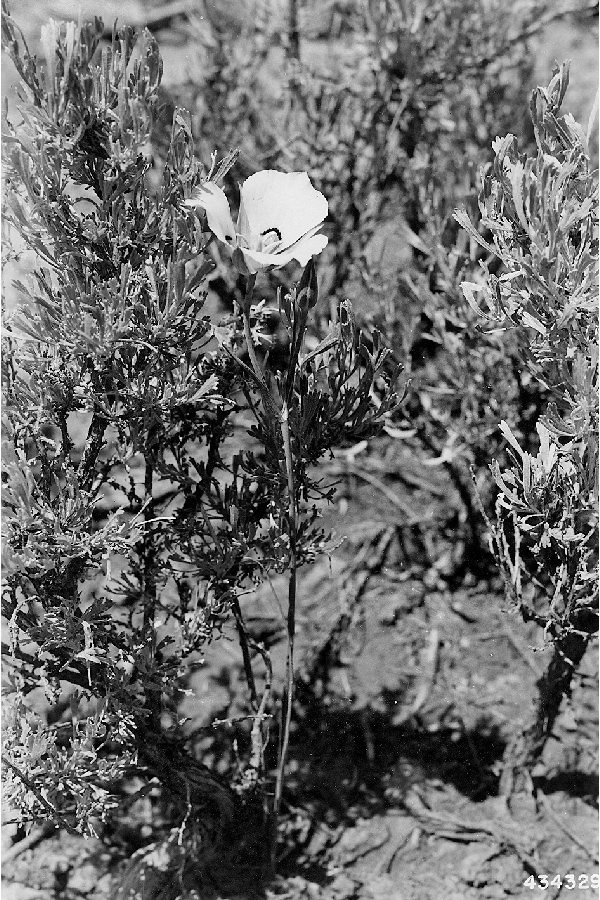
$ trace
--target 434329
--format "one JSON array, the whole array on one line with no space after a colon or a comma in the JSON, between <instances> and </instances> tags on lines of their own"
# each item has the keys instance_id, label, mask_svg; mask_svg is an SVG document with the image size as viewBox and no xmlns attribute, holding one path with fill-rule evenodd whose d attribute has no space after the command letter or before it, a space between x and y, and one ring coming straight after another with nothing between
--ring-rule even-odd
<instances>
[{"instance_id":1,"label":"434329","mask_svg":"<svg viewBox=\"0 0 600 900\"><path fill-rule=\"evenodd\" d=\"M552 887L568 890L573 890L577 888L580 890L598 890L600 886L600 876L597 874L589 874L585 873L577 875L573 873L568 873L564 875L557 874L553 876L547 875L531 875L523 882L524 886L532 890L546 890Z\"/></svg>"}]
</instances>

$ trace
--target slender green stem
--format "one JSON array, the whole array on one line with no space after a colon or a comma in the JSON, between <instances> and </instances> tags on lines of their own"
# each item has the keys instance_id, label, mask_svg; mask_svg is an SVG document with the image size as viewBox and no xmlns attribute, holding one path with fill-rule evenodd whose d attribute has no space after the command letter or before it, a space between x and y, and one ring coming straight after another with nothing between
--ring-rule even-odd
<instances>
[{"instance_id":1,"label":"slender green stem","mask_svg":"<svg viewBox=\"0 0 600 900\"><path fill-rule=\"evenodd\" d=\"M274 875L276 867L277 839L278 821L282 795L286 760L288 750L294 695L294 649L297 583L297 511L291 439L289 424L289 403L291 392L291 387L286 392L279 416L285 463L285 470L287 486L287 507L288 533L290 545L290 570L288 586L287 639L288 645L287 652L284 701L282 712L282 721L272 818L271 857L271 868ZM262 387L265 406L274 412L274 407L254 348L250 325L250 313L252 294L256 278L255 274L248 277L242 312L245 338L252 368ZM295 368L297 360L297 354L290 364Z\"/></svg>"},{"instance_id":2,"label":"slender green stem","mask_svg":"<svg viewBox=\"0 0 600 900\"><path fill-rule=\"evenodd\" d=\"M238 598L234 596L231 602L236 624L243 661L245 674L250 696L250 700L253 712L256 712L258 705L258 700L255 681L253 673L247 634Z\"/></svg>"},{"instance_id":3,"label":"slender green stem","mask_svg":"<svg viewBox=\"0 0 600 900\"><path fill-rule=\"evenodd\" d=\"M286 664L286 681L285 704L282 714L282 729L273 810L273 835L271 847L271 865L274 874L276 866L277 828L282 795L286 760L288 750L294 695L294 650L297 580L297 557L296 550L297 516L294 477L289 420L289 411L287 401L284 401L280 419L286 467L288 504L288 524L290 544L290 572L288 586L287 634L288 646Z\"/></svg>"},{"instance_id":4,"label":"slender green stem","mask_svg":"<svg viewBox=\"0 0 600 900\"><path fill-rule=\"evenodd\" d=\"M263 379L263 374L253 344L251 332L249 311L243 310L243 316L244 332L248 349L250 360L254 371L258 378Z\"/></svg>"},{"instance_id":5,"label":"slender green stem","mask_svg":"<svg viewBox=\"0 0 600 900\"><path fill-rule=\"evenodd\" d=\"M263 381L263 373L255 350L251 332L250 319L250 314L252 295L256 279L256 275L249 275L246 287L246 292L243 304L241 307L242 313L244 332L248 352L253 370L261 382Z\"/></svg>"},{"instance_id":6,"label":"slender green stem","mask_svg":"<svg viewBox=\"0 0 600 900\"><path fill-rule=\"evenodd\" d=\"M153 532L150 524L154 517L154 509L153 486L155 456L153 449L149 449L145 462L144 485L144 497L145 501L144 514L144 527L141 550L141 591L143 606L143 634L148 648L151 668L156 660L156 643L157 639L155 622L157 597L154 564L155 549ZM160 711L160 694L153 688L149 688L147 692L147 699L152 722L155 728L159 729ZM148 435L148 440L151 445L154 439L152 428Z\"/></svg>"},{"instance_id":7,"label":"slender green stem","mask_svg":"<svg viewBox=\"0 0 600 900\"><path fill-rule=\"evenodd\" d=\"M80 486L83 490L91 490L96 472L96 465L98 457L102 448L104 436L109 421L99 413L95 412L89 427L84 449L78 468L78 474Z\"/></svg>"},{"instance_id":8,"label":"slender green stem","mask_svg":"<svg viewBox=\"0 0 600 900\"><path fill-rule=\"evenodd\" d=\"M300 36L298 18L298 0L290 0L289 5L289 24L288 37L289 47L288 51L290 56L299 62L300 56Z\"/></svg>"},{"instance_id":9,"label":"slender green stem","mask_svg":"<svg viewBox=\"0 0 600 900\"><path fill-rule=\"evenodd\" d=\"M257 780L262 775L264 767L264 750L268 741L268 730L265 734L265 720L269 717L266 711L270 701L272 682L272 666L269 654L263 645L252 641L252 648L261 655L265 668L265 677L263 694L256 714L253 718L251 733L251 753L249 765L249 772L254 774ZM270 812L266 801L266 795L263 794L263 799L265 818L267 820Z\"/></svg>"}]
</instances>

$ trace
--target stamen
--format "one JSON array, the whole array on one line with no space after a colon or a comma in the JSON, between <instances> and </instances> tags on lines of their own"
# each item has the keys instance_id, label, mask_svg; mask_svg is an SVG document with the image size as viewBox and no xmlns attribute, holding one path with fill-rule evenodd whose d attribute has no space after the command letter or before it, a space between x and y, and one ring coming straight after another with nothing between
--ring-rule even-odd
<instances>
[{"instance_id":1,"label":"stamen","mask_svg":"<svg viewBox=\"0 0 600 900\"><path fill-rule=\"evenodd\" d=\"M276 235L278 241L281 241L282 239L281 233L278 228L274 227L267 229L261 233L261 236L264 237L272 233Z\"/></svg>"},{"instance_id":2,"label":"stamen","mask_svg":"<svg viewBox=\"0 0 600 900\"><path fill-rule=\"evenodd\" d=\"M261 233L260 248L263 252L275 252L279 247L281 243L281 232L276 227L266 229L266 230Z\"/></svg>"}]
</instances>

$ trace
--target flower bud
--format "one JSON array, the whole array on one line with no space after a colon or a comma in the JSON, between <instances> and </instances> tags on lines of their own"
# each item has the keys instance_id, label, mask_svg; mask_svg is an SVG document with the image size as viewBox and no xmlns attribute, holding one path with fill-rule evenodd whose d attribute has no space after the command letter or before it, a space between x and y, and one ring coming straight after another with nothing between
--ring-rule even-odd
<instances>
[{"instance_id":1,"label":"flower bud","mask_svg":"<svg viewBox=\"0 0 600 900\"><path fill-rule=\"evenodd\" d=\"M298 285L296 294L297 300L301 308L308 310L313 308L316 304L318 299L318 283L316 271L316 267L311 257L305 267Z\"/></svg>"}]
</instances>

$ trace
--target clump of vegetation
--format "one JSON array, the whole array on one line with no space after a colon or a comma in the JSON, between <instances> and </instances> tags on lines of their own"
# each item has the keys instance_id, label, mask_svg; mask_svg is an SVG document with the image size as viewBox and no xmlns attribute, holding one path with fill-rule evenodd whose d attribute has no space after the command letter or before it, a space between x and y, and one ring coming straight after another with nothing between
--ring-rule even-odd
<instances>
[{"instance_id":1,"label":"clump of vegetation","mask_svg":"<svg viewBox=\"0 0 600 900\"><path fill-rule=\"evenodd\" d=\"M195 157L189 123L181 110L175 114L161 182L152 187L148 149L162 66L155 40L124 27L98 55L102 22L82 26L50 24L44 31L45 67L39 67L19 38L5 9L3 38L22 79L20 123L9 123L4 165L9 187L9 222L40 261L28 284L18 284L24 302L8 320L5 333L7 566L4 593L13 704L5 732L5 797L29 821L46 819L87 834L131 803L131 780L142 779L136 794L153 791L163 816L166 847L174 826L189 844L206 852L230 825L236 807L264 789L270 776L263 761L270 723L277 710L268 651L249 637L244 624L243 593L276 573L290 573L288 689L277 782L280 797L293 691L294 598L297 568L328 549L330 541L319 525L320 506L333 492L310 468L337 445L372 435L397 403L383 371L388 353L378 341L367 348L346 302L340 305L335 326L310 353L303 347L308 318L319 299L315 265L310 261L297 286L279 295L280 313L291 346L287 364L277 372L260 369L253 346L260 338L265 311L248 297L238 314L219 322L204 313L211 237L185 202L198 185L221 181L234 157L206 172ZM247 746L234 773L212 772L190 751L180 710L194 672L229 620L234 621L247 683ZM28 710L28 697L41 686L50 704L67 703L72 721L50 725ZM370 399L375 387L381 395L377 408Z\"/></svg>"},{"instance_id":2,"label":"clump of vegetation","mask_svg":"<svg viewBox=\"0 0 600 900\"><path fill-rule=\"evenodd\" d=\"M484 265L484 282L462 285L471 306L511 335L524 370L547 393L548 405L535 424L540 443L536 455L523 448L505 421L500 429L511 447L511 461L502 467L496 461L491 469L499 489L495 522L490 525L493 550L505 583L507 595L526 621L533 621L543 629L544 640L553 643L553 655L539 684L539 700L534 723L507 748L502 788L507 794L527 786L527 777L541 755L571 681L598 626L598 250L598 183L589 163L588 136L570 115L559 115L568 84L568 67L562 66L547 87L533 92L531 108L537 154L521 154L514 134L494 141L495 161L485 176L479 200L482 227L491 232L491 241L484 239L461 213L457 217L487 252L502 261L502 275L492 275Z\"/></svg>"},{"instance_id":3,"label":"clump of vegetation","mask_svg":"<svg viewBox=\"0 0 600 900\"><path fill-rule=\"evenodd\" d=\"M292 1L284 23L263 3L241 29L237 10L187 19L201 63L164 118L161 54L151 32L121 28L106 45L104 24L49 23L42 31L43 62L31 55L3 1L3 44L19 73L20 110L5 123L6 222L38 260L28 280L17 283L21 304L6 317L4 339L5 658L11 693L4 728L5 798L27 824L44 820L85 835L117 827L141 801L151 804L151 833L123 881L123 896L143 882L185 893L190 864L200 865L226 844L243 849L258 873L275 869L297 679L295 644L298 569L335 550L340 538L322 526L323 509L357 476L392 502L400 531L413 497L438 469L448 477L444 514L417 526L428 586L443 592L481 580L538 627L553 656L541 680L535 721L507 744L499 789L506 796L531 788L531 776L597 626L597 185L582 127L560 112L568 80L564 66L526 105L533 60L527 42L554 12L548 2L522 0L507 15L502 0L330 3L341 15L307 22ZM230 235L221 229L232 181L273 170L307 173L329 204L327 243L292 283L263 251L289 250L274 222L257 238L241 216ZM188 717L204 662L233 639L227 717L190 730ZM287 647L281 679L267 646L248 626L248 612L261 586L276 595ZM311 698L313 673L335 665L352 617L346 609L310 646L302 690ZM422 474L405 481L406 503L387 488L410 456ZM312 27L312 46L335 32L335 51L316 64L304 34ZM341 449L350 451L333 484L322 463ZM288 580L287 611L273 585L277 576ZM392 539L378 531L379 566ZM206 192L221 204L212 220ZM367 462L360 468L347 461L360 452ZM401 371L402 404L393 389ZM274 64L284 79L265 77Z\"/></svg>"},{"instance_id":4,"label":"clump of vegetation","mask_svg":"<svg viewBox=\"0 0 600 900\"><path fill-rule=\"evenodd\" d=\"M527 43L549 11L545 2L516 3L509 21L504 3L481 4L475 0L439 0L424 9L421 4L387 0L383 3L348 4L341 22L337 48L325 56L316 56L314 47L333 25L307 13L305 25L313 40L295 39L293 16L287 23L240 20L244 40L214 17L194 23L200 59L183 94L200 138L209 135L223 151L236 144L242 147L237 169L244 175L265 165L286 169L308 169L330 204L329 246L324 254L324 276L334 316L336 302L350 295L363 330L381 330L412 385L396 424L416 431L413 450L426 461L442 460L462 498L467 529L465 552L482 552L480 520L468 470L472 465L479 474L478 488L490 510L493 503L493 483L486 473L491 450L503 453L497 423L503 419L528 443L543 390L524 380L519 359L506 334L481 332L478 317L462 295L461 283L478 271L478 246L473 247L452 217L455 207L464 205L475 215L478 168L490 155L490 143L497 134L518 127L526 141L534 138L526 119L527 86L532 74L532 56ZM227 305L236 290L227 271L215 288ZM282 24L290 29L285 47L271 47ZM265 78L275 65L286 72L284 82Z\"/></svg>"}]
</instances>

